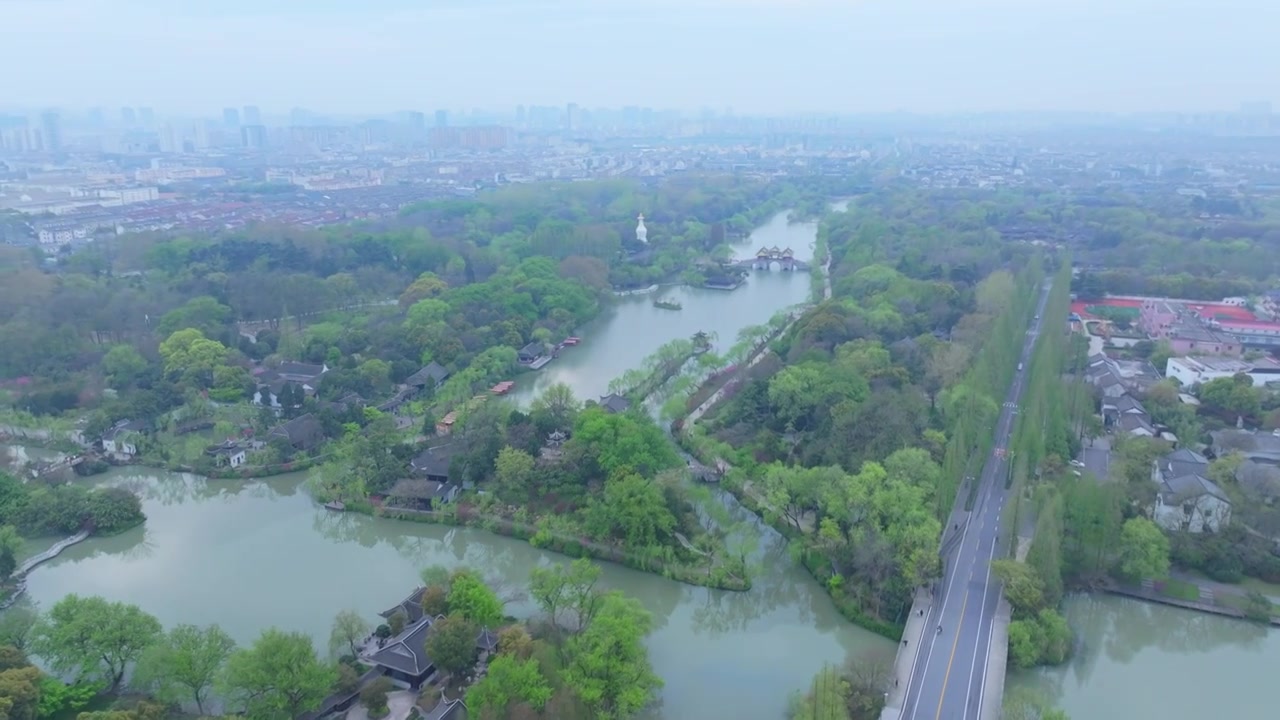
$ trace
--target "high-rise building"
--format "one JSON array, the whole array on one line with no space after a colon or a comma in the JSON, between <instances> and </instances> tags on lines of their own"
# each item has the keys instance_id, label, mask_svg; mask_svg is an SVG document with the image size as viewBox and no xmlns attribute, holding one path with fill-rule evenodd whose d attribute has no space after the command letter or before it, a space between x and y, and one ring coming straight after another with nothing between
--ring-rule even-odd
<instances>
[{"instance_id":1,"label":"high-rise building","mask_svg":"<svg viewBox=\"0 0 1280 720\"><path fill-rule=\"evenodd\" d=\"M404 111L396 113L396 121L407 126L412 133L417 134L421 134L426 131L425 116L422 112L412 111Z\"/></svg>"},{"instance_id":2,"label":"high-rise building","mask_svg":"<svg viewBox=\"0 0 1280 720\"><path fill-rule=\"evenodd\" d=\"M53 110L49 110L41 114L41 129L43 150L50 152L56 152L62 149L61 119L59 113Z\"/></svg>"},{"instance_id":3,"label":"high-rise building","mask_svg":"<svg viewBox=\"0 0 1280 720\"><path fill-rule=\"evenodd\" d=\"M448 110L435 110L435 127L448 127Z\"/></svg>"},{"instance_id":4,"label":"high-rise building","mask_svg":"<svg viewBox=\"0 0 1280 720\"><path fill-rule=\"evenodd\" d=\"M500 126L465 126L461 127L435 127L430 132L429 143L433 149L444 150L493 151L504 149L509 143L510 133L508 128Z\"/></svg>"},{"instance_id":5,"label":"high-rise building","mask_svg":"<svg viewBox=\"0 0 1280 720\"><path fill-rule=\"evenodd\" d=\"M90 109L87 114L87 121L90 126L95 129L99 129L105 126L105 114L102 108L98 107Z\"/></svg>"},{"instance_id":6,"label":"high-rise building","mask_svg":"<svg viewBox=\"0 0 1280 720\"><path fill-rule=\"evenodd\" d=\"M178 154L183 152L183 138L181 134L172 124L167 124L160 129L158 136L158 143L160 152L167 154Z\"/></svg>"},{"instance_id":7,"label":"high-rise building","mask_svg":"<svg viewBox=\"0 0 1280 720\"><path fill-rule=\"evenodd\" d=\"M124 125L131 128L137 124L137 117L135 111L132 107L125 106L121 108L121 120Z\"/></svg>"},{"instance_id":8,"label":"high-rise building","mask_svg":"<svg viewBox=\"0 0 1280 720\"><path fill-rule=\"evenodd\" d=\"M209 122L203 120L196 123L194 134L193 148L197 151L203 151L210 148L212 141L209 130Z\"/></svg>"},{"instance_id":9,"label":"high-rise building","mask_svg":"<svg viewBox=\"0 0 1280 720\"><path fill-rule=\"evenodd\" d=\"M266 145L266 128L261 125L244 125L240 130L242 147L250 149L263 149Z\"/></svg>"},{"instance_id":10,"label":"high-rise building","mask_svg":"<svg viewBox=\"0 0 1280 720\"><path fill-rule=\"evenodd\" d=\"M263 125L260 111L258 106L243 106L242 117L243 125Z\"/></svg>"},{"instance_id":11,"label":"high-rise building","mask_svg":"<svg viewBox=\"0 0 1280 720\"><path fill-rule=\"evenodd\" d=\"M578 129L579 117L579 106L575 103L569 103L566 108L565 123L565 128L571 131Z\"/></svg>"},{"instance_id":12,"label":"high-rise building","mask_svg":"<svg viewBox=\"0 0 1280 720\"><path fill-rule=\"evenodd\" d=\"M141 124L145 127L149 128L153 126L155 121L155 115L153 109L149 107L140 107L138 113L138 117Z\"/></svg>"},{"instance_id":13,"label":"high-rise building","mask_svg":"<svg viewBox=\"0 0 1280 720\"><path fill-rule=\"evenodd\" d=\"M240 125L240 114L239 110L233 107L228 107L223 109L223 119L224 125L228 128L238 128Z\"/></svg>"}]
</instances>

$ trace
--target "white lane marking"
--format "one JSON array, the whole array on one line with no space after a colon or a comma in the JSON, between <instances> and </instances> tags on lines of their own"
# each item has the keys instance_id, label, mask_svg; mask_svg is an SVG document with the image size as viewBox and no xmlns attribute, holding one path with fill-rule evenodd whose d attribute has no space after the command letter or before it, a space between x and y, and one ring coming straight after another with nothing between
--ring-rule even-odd
<instances>
[{"instance_id":1,"label":"white lane marking","mask_svg":"<svg viewBox=\"0 0 1280 720\"><path fill-rule=\"evenodd\" d=\"M911 698L911 692L912 682L915 676L915 672L920 656L923 651L927 628L933 620L934 608L933 604L931 603L922 623L916 651L913 655L913 659L904 690L903 701L904 710ZM932 649L932 643L929 648Z\"/></svg>"},{"instance_id":2,"label":"white lane marking","mask_svg":"<svg viewBox=\"0 0 1280 720\"><path fill-rule=\"evenodd\" d=\"M941 604L938 609L937 621L941 624L944 617L946 608L956 577L959 573L959 563L964 554L964 549L971 523L966 522L955 555L956 561L951 568L950 576L945 589ZM925 658L925 663L920 675L921 683L927 678L932 656L932 651L936 643L936 639L941 633L936 633L929 636L929 650ZM914 717L920 698L918 692L912 705L911 712L904 716L910 718ZM911 684L908 685L906 698L911 700ZM924 652L923 644L917 651ZM912 683L914 676L907 682ZM904 709L908 703L904 701Z\"/></svg>"},{"instance_id":3,"label":"white lane marking","mask_svg":"<svg viewBox=\"0 0 1280 720\"><path fill-rule=\"evenodd\" d=\"M989 591L991 568L991 563L994 559L996 547L995 539L993 539L986 571L983 587L983 603L980 608L980 612L978 628L980 633L985 624L986 595ZM986 668L989 663L991 648L991 634L994 624L994 614L992 620L992 628L987 630L986 636L987 638L979 699L980 704L985 692ZM976 659L979 645L975 642L973 657L970 670L969 681L966 688L965 708L967 713L973 682L973 676L977 669Z\"/></svg>"}]
</instances>

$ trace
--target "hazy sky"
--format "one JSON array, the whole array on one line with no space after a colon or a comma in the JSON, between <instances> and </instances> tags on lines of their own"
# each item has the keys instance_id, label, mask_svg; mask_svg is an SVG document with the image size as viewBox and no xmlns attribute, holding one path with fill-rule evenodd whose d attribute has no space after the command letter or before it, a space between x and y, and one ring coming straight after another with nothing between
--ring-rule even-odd
<instances>
[{"instance_id":1,"label":"hazy sky","mask_svg":"<svg viewBox=\"0 0 1280 720\"><path fill-rule=\"evenodd\" d=\"M36 107L147 105L173 112L215 114L225 105L257 104L270 113L298 106L334 113L507 107L523 104L734 108L737 112L1045 110L1233 110L1241 100L1280 99L1280 0L0 0L0 104Z\"/></svg>"}]
</instances>

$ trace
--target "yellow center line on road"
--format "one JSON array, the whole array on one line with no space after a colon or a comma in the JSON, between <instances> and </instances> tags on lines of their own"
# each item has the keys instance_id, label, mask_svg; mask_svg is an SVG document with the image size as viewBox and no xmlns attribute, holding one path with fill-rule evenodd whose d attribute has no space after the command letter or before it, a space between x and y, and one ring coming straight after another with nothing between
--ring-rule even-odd
<instances>
[{"instance_id":1,"label":"yellow center line on road","mask_svg":"<svg viewBox=\"0 0 1280 720\"><path fill-rule=\"evenodd\" d=\"M935 716L935 720L940 720L947 688L954 658L958 646L959 636L959 628L957 625L956 632L956 636L952 647L944 677L944 682L940 694L937 712ZM959 618L963 622L969 594L966 590Z\"/></svg>"}]
</instances>

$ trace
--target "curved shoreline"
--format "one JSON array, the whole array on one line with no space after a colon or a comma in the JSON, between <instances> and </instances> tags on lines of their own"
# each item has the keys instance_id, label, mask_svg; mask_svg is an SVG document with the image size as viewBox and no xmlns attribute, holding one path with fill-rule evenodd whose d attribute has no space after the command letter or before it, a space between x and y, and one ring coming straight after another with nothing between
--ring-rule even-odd
<instances>
[{"instance_id":1,"label":"curved shoreline","mask_svg":"<svg viewBox=\"0 0 1280 720\"><path fill-rule=\"evenodd\" d=\"M671 564L658 559L647 559L621 548L580 538L549 534L533 525L499 517L479 515L464 517L455 512L442 512L395 508L384 508L365 503L346 503L345 511L363 514L373 517L440 525L475 528L501 536L524 541L536 548L575 558L585 557L617 564L637 571L649 573L689 585L735 592L744 592L751 589L751 579L712 577L711 570L680 564Z\"/></svg>"}]
</instances>

